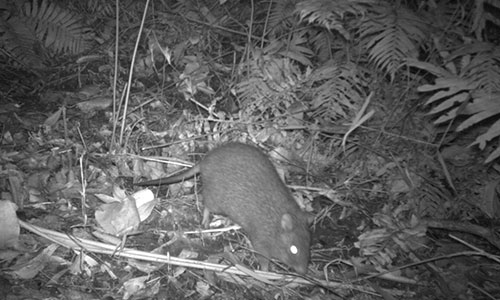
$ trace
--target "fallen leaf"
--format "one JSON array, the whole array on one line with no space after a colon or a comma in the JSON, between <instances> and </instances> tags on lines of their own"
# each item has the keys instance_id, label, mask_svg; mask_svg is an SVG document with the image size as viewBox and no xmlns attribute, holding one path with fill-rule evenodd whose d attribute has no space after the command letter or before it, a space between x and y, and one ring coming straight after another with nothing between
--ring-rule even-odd
<instances>
[{"instance_id":1,"label":"fallen leaf","mask_svg":"<svg viewBox=\"0 0 500 300\"><path fill-rule=\"evenodd\" d=\"M153 210L156 204L156 199L154 196L153 192L149 189L143 189L133 194L132 197L134 197L139 216L139 218L141 222L147 219Z\"/></svg>"},{"instance_id":2,"label":"fallen leaf","mask_svg":"<svg viewBox=\"0 0 500 300\"><path fill-rule=\"evenodd\" d=\"M134 197L130 196L118 202L102 204L95 213L95 217L97 222L103 229L107 233L119 236L136 230L140 222L139 214L136 205Z\"/></svg>"},{"instance_id":3,"label":"fallen leaf","mask_svg":"<svg viewBox=\"0 0 500 300\"><path fill-rule=\"evenodd\" d=\"M34 258L28 262L15 266L11 267L12 271L10 273L18 278L23 279L31 279L35 277L38 273L44 269L47 264L51 262L51 257L55 251L59 246L56 244L51 244L46 248L38 255Z\"/></svg>"},{"instance_id":4,"label":"fallen leaf","mask_svg":"<svg viewBox=\"0 0 500 300\"><path fill-rule=\"evenodd\" d=\"M0 200L0 249L15 248L18 246L19 239L20 229L16 213L17 207L13 202L5 200Z\"/></svg>"}]
</instances>

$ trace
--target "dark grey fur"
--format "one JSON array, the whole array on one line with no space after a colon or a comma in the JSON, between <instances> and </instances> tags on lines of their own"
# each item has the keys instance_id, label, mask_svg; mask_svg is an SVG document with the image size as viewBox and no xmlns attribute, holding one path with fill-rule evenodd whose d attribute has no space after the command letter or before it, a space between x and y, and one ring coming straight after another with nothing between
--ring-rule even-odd
<instances>
[{"instance_id":1,"label":"dark grey fur","mask_svg":"<svg viewBox=\"0 0 500 300\"><path fill-rule=\"evenodd\" d=\"M310 253L310 240L309 225L310 215L302 211L295 201L289 190L282 181L273 165L262 151L255 147L239 143L229 143L210 151L200 163L183 173L169 177L136 184L142 186L168 184L181 181L200 173L203 185L202 192L205 208L203 221L204 225L208 224L209 212L225 215L241 226L248 235L256 252L263 256L258 258L263 270L268 270L268 258L276 258L294 268L296 272L303 274L307 272ZM291 250L294 246L297 251L294 255Z\"/></svg>"}]
</instances>

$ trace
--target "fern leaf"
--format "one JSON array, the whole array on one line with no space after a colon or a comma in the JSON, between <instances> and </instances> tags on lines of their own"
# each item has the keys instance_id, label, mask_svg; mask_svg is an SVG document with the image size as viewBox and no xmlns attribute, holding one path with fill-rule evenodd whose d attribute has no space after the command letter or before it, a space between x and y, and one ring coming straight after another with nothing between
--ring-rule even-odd
<instances>
[{"instance_id":1,"label":"fern leaf","mask_svg":"<svg viewBox=\"0 0 500 300\"><path fill-rule=\"evenodd\" d=\"M43 66L43 61L39 54L34 51L34 45L37 40L34 34L33 28L22 19L17 17L13 17L5 22L3 22L1 27L3 32L1 39L3 48L19 63L34 68L38 68Z\"/></svg>"},{"instance_id":2,"label":"fern leaf","mask_svg":"<svg viewBox=\"0 0 500 300\"><path fill-rule=\"evenodd\" d=\"M480 53L473 58L468 66L464 69L463 73L465 77L474 82L484 91L488 93L492 93L500 90L500 47L494 47L489 51Z\"/></svg>"},{"instance_id":3,"label":"fern leaf","mask_svg":"<svg viewBox=\"0 0 500 300\"><path fill-rule=\"evenodd\" d=\"M295 22L290 21L296 19L294 12L296 0L277 0L279 1L274 1L274 5L273 5L269 15L268 22L268 27L271 28L270 32L271 36L278 36L281 32L288 31L295 23Z\"/></svg>"},{"instance_id":4,"label":"fern leaf","mask_svg":"<svg viewBox=\"0 0 500 300\"><path fill-rule=\"evenodd\" d=\"M495 94L497 95L475 98L471 103L466 106L464 113L472 115L458 126L456 130L461 131L467 128L492 116L500 114L500 94Z\"/></svg>"},{"instance_id":5,"label":"fern leaf","mask_svg":"<svg viewBox=\"0 0 500 300\"><path fill-rule=\"evenodd\" d=\"M412 58L407 58L406 61L406 65L409 67L415 67L426 71L436 76L437 77L450 77L454 75L448 71L445 69L430 63L420 61L416 59Z\"/></svg>"},{"instance_id":6,"label":"fern leaf","mask_svg":"<svg viewBox=\"0 0 500 300\"><path fill-rule=\"evenodd\" d=\"M362 89L363 84L357 77L356 67L350 64L340 65L331 62L312 73L310 80L315 88L311 88L312 99L311 106L315 109L317 116L329 121L337 119L341 117L345 118L349 117L349 113L356 110L358 105L363 99ZM316 86L316 82L321 84Z\"/></svg>"},{"instance_id":7,"label":"fern leaf","mask_svg":"<svg viewBox=\"0 0 500 300\"><path fill-rule=\"evenodd\" d=\"M456 130L458 132L459 132L475 124L485 120L499 113L498 107L497 106L495 111L483 111L479 113L473 115L460 124Z\"/></svg>"},{"instance_id":8,"label":"fern leaf","mask_svg":"<svg viewBox=\"0 0 500 300\"><path fill-rule=\"evenodd\" d=\"M458 104L464 103L466 101L470 99L470 97L469 93L465 92L464 92L454 95L455 96L449 98L431 110L428 114L431 115L439 113L444 111ZM437 94L442 93L444 92L438 92ZM454 115L451 117L455 117ZM447 120L442 120L445 121Z\"/></svg>"},{"instance_id":9,"label":"fern leaf","mask_svg":"<svg viewBox=\"0 0 500 300\"><path fill-rule=\"evenodd\" d=\"M437 79L435 85L424 85L418 88L419 91L432 91L446 89L448 89L444 91L440 91L435 94L429 98L425 105L429 105L438 100L441 100L457 93L461 91L468 91L472 90L476 87L473 83L469 83L468 81L458 78L444 78L442 79Z\"/></svg>"},{"instance_id":10,"label":"fern leaf","mask_svg":"<svg viewBox=\"0 0 500 300\"><path fill-rule=\"evenodd\" d=\"M308 1L303 1L297 4L296 11L299 15L301 21L305 20L309 23L313 23L323 27L329 30L333 30L339 32L345 39L350 40L350 36L348 32L344 27L344 18L347 14L356 16L365 14L367 8L366 4L370 3L374 3L374 1L365 0L361 1L338 0L334 1L328 0L306 0Z\"/></svg>"},{"instance_id":11,"label":"fern leaf","mask_svg":"<svg viewBox=\"0 0 500 300\"><path fill-rule=\"evenodd\" d=\"M82 24L78 18L70 12L58 6L56 1L51 3L47 0L42 0L39 5L39 1L34 1L25 4L24 14L24 18L31 27L36 29L35 36L42 42L46 48L52 48L56 53L65 52L76 54L86 50L89 46L88 41L90 37L88 34L90 30Z\"/></svg>"},{"instance_id":12,"label":"fern leaf","mask_svg":"<svg viewBox=\"0 0 500 300\"><path fill-rule=\"evenodd\" d=\"M487 132L477 137L476 140L469 146L479 145L480 149L484 149L485 148L487 143L495 138L500 137L500 120L497 120L487 131Z\"/></svg>"},{"instance_id":13,"label":"fern leaf","mask_svg":"<svg viewBox=\"0 0 500 300\"><path fill-rule=\"evenodd\" d=\"M438 119L434 121L434 124L439 124L453 120L457 116L459 111L459 107L455 107L439 117Z\"/></svg>"},{"instance_id":14,"label":"fern leaf","mask_svg":"<svg viewBox=\"0 0 500 300\"><path fill-rule=\"evenodd\" d=\"M310 41L313 45L313 46L316 51L319 61L323 62L327 61L332 58L333 54L331 50L335 48L334 43L336 42L334 34L328 31L319 31L315 31L310 33Z\"/></svg>"},{"instance_id":15,"label":"fern leaf","mask_svg":"<svg viewBox=\"0 0 500 300\"><path fill-rule=\"evenodd\" d=\"M416 58L418 54L418 46L425 37L426 27L424 23L414 13L407 9L403 8L392 8L388 6L383 6L374 10L369 17L364 20L360 29L360 35L362 40L369 52L369 58L378 68L389 74L393 81L396 72L401 66L402 62L406 61L410 58Z\"/></svg>"},{"instance_id":16,"label":"fern leaf","mask_svg":"<svg viewBox=\"0 0 500 300\"><path fill-rule=\"evenodd\" d=\"M500 120L498 120L488 129L486 133L479 135L476 139L470 146L471 147L475 145L478 145L480 149L484 149L489 141L500 137ZM499 158L500 156L500 147L497 147L494 151L490 153L490 155L486 158L485 163L488 163Z\"/></svg>"},{"instance_id":17,"label":"fern leaf","mask_svg":"<svg viewBox=\"0 0 500 300\"><path fill-rule=\"evenodd\" d=\"M490 154L485 161L485 163L489 163L495 160L499 157L500 157L500 148L497 148L491 153Z\"/></svg>"},{"instance_id":18,"label":"fern leaf","mask_svg":"<svg viewBox=\"0 0 500 300\"><path fill-rule=\"evenodd\" d=\"M311 66L312 64L308 57L310 57L314 54L308 47L300 46L306 44L307 40L305 36L306 32L305 29L297 32L293 33L292 37L289 42L285 50L284 50L279 53L285 57L290 58L306 66Z\"/></svg>"}]
</instances>

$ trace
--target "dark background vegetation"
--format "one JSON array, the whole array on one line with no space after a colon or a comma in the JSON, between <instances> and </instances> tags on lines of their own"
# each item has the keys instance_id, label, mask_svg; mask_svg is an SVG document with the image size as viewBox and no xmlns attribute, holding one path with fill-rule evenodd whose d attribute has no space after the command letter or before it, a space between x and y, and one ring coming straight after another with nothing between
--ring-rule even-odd
<instances>
[{"instance_id":1,"label":"dark background vegetation","mask_svg":"<svg viewBox=\"0 0 500 300\"><path fill-rule=\"evenodd\" d=\"M295 0L253 1L75 1L37 0L29 1L0 1L0 122L2 131L0 154L0 187L2 199L17 203L19 218L57 231L75 234L73 226L93 223L93 213L99 205L98 194L117 195L117 189L133 193L132 181L167 175L172 167L146 162L136 155L170 157L198 162L201 153L230 140L258 145L276 161L302 207L315 214L309 283L292 286L268 285L252 277L232 281L191 269L162 268L153 272L139 271L125 261L98 254L91 256L120 275L116 278L96 267L68 268L77 259L71 251L59 249L32 278L12 274L49 244L24 230L20 237L35 250L3 259L0 286L6 299L19 299L39 293L45 297L98 299L123 296L125 282L149 274L146 298L241 299L256 298L367 299L498 299L500 295L498 202L500 114L500 6L498 1ZM182 198L188 191L161 191L152 219L140 226L147 232L154 227L171 233L199 228L199 208L192 197ZM240 234L230 234L204 242L201 248L216 253L238 249L245 265L255 266ZM146 245L158 245L160 238L154 234L144 243L131 236L126 246L151 251ZM328 286L326 280L344 285Z\"/></svg>"}]
</instances>

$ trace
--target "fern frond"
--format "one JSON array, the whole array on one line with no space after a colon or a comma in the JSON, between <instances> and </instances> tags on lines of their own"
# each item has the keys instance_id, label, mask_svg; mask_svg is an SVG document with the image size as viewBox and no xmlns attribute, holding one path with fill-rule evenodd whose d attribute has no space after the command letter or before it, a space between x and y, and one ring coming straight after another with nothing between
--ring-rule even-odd
<instances>
[{"instance_id":1,"label":"fern frond","mask_svg":"<svg viewBox=\"0 0 500 300\"><path fill-rule=\"evenodd\" d=\"M491 94L473 98L475 99L472 102L466 106L464 113L471 116L464 121L457 127L456 131L461 131L489 118L496 115L500 115L500 94L491 95Z\"/></svg>"},{"instance_id":2,"label":"fern frond","mask_svg":"<svg viewBox=\"0 0 500 300\"><path fill-rule=\"evenodd\" d=\"M73 54L77 54L87 50L89 46L88 42L90 30L81 23L78 17L74 15L70 12L59 7L55 2L50 4L48 0L41 0L40 6L36 0L30 3L26 3L24 11L25 15L23 19L33 28L37 28L35 34L39 40L43 41L45 47L54 49L55 53L68 52Z\"/></svg>"},{"instance_id":3,"label":"fern frond","mask_svg":"<svg viewBox=\"0 0 500 300\"><path fill-rule=\"evenodd\" d=\"M298 0L278 0L274 1L273 5L269 14L268 23L269 31L271 36L279 36L283 32L288 32L298 20L294 14L295 6Z\"/></svg>"},{"instance_id":4,"label":"fern frond","mask_svg":"<svg viewBox=\"0 0 500 300\"><path fill-rule=\"evenodd\" d=\"M90 16L92 18L99 18L105 16L109 17L113 17L115 13L115 7L113 2L109 2L100 0L90 0L88 1L80 2L76 2L72 3L74 7L73 11L83 12L86 16ZM120 1L121 10L126 12L127 8L130 10L130 1Z\"/></svg>"},{"instance_id":5,"label":"fern frond","mask_svg":"<svg viewBox=\"0 0 500 300\"><path fill-rule=\"evenodd\" d=\"M497 120L487 131L487 132L480 135L476 138L476 139L470 146L478 145L480 149L484 149L489 141L490 141L494 139L498 139L500 136L500 120ZM485 161L487 163L497 159L500 155L500 147L497 148L497 149L493 151ZM500 95L496 95L497 98L500 98Z\"/></svg>"},{"instance_id":6,"label":"fern frond","mask_svg":"<svg viewBox=\"0 0 500 300\"><path fill-rule=\"evenodd\" d=\"M311 105L315 112L315 116L328 121L349 117L350 112L355 111L359 104L363 99L363 90L366 83L361 78L354 64L339 65L330 60L330 63L318 69L312 73L309 82L312 86L310 90L312 100Z\"/></svg>"},{"instance_id":7,"label":"fern frond","mask_svg":"<svg viewBox=\"0 0 500 300\"><path fill-rule=\"evenodd\" d=\"M291 37L288 41L288 43L280 53L278 53L285 57L288 57L300 63L305 66L311 66L312 64L309 58L313 56L314 53L307 47L303 46L307 44L308 40L306 36L308 32L306 28L302 30L298 30L293 33Z\"/></svg>"},{"instance_id":8,"label":"fern frond","mask_svg":"<svg viewBox=\"0 0 500 300\"><path fill-rule=\"evenodd\" d=\"M455 131L459 132L472 127L483 121L499 118L500 114L500 48L495 45L484 43L473 43L460 48L449 55L444 62L448 70L429 64L410 60L409 65L430 71L438 77L434 84L426 84L417 89L423 92L434 92L425 105L435 105L429 113L438 116L434 123L440 124L454 120L458 115L467 116L465 120L460 119ZM471 145L478 145L481 149L485 148L486 144L493 139L500 139L500 121L496 120L489 128L486 133L480 134ZM500 157L500 148L496 148L485 161L489 162Z\"/></svg>"},{"instance_id":9,"label":"fern frond","mask_svg":"<svg viewBox=\"0 0 500 300\"><path fill-rule=\"evenodd\" d=\"M2 46L11 56L18 63L33 68L38 68L43 66L43 59L35 50L34 44L36 43L37 39L34 34L34 29L28 26L28 24L17 17L13 17L10 19L1 23L0 28L4 33L0 39Z\"/></svg>"},{"instance_id":10,"label":"fern frond","mask_svg":"<svg viewBox=\"0 0 500 300\"><path fill-rule=\"evenodd\" d=\"M418 45L426 36L426 27L422 20L411 11L404 8L392 8L388 6L383 6L374 10L369 17L362 21L360 29L361 44L365 44L369 54L370 61L374 63L378 69L389 74L392 80L400 67L402 62L409 58L416 58L418 55Z\"/></svg>"},{"instance_id":11,"label":"fern frond","mask_svg":"<svg viewBox=\"0 0 500 300\"><path fill-rule=\"evenodd\" d=\"M463 76L473 82L486 93L493 93L496 91L500 91L500 47L491 44L481 43L486 44L477 55L475 55L467 66L463 70Z\"/></svg>"},{"instance_id":12,"label":"fern frond","mask_svg":"<svg viewBox=\"0 0 500 300\"><path fill-rule=\"evenodd\" d=\"M500 55L499 48L494 46L482 43L480 46L476 45L464 47L451 54L448 60L452 60L456 59L460 70L459 74L447 73L442 72L440 77L437 78L434 85L426 85L419 87L419 91L437 91L434 95L430 97L426 104L429 105L441 100L441 103L433 108L429 114L443 114L434 122L438 124L448 121L456 117L458 113L472 115L457 127L457 131L463 130L496 114L500 114L500 110L497 110L496 99L488 96L500 92ZM471 52L474 56L471 60Z\"/></svg>"},{"instance_id":13,"label":"fern frond","mask_svg":"<svg viewBox=\"0 0 500 300\"><path fill-rule=\"evenodd\" d=\"M368 0L360 0L356 1L344 0L338 0L334 1L328 0L306 0L297 4L296 12L300 15L300 21L307 20L307 22L316 24L329 30L333 30L339 32L345 39L349 40L350 38L348 31L344 27L344 17L347 15L352 15L356 16L365 14L367 8L366 4L374 3L374 1Z\"/></svg>"},{"instance_id":14,"label":"fern frond","mask_svg":"<svg viewBox=\"0 0 500 300\"><path fill-rule=\"evenodd\" d=\"M317 54L319 61L323 62L333 58L332 48L334 48L335 36L331 32L323 30L325 31L315 31L310 33L310 41Z\"/></svg>"},{"instance_id":15,"label":"fern frond","mask_svg":"<svg viewBox=\"0 0 500 300\"><path fill-rule=\"evenodd\" d=\"M496 93L496 94L485 96L475 99L473 103L467 108L476 112L473 115L462 123L457 130L458 131L462 130L488 118L500 115L500 93ZM478 145L480 149L484 149L489 141L496 139L500 139L500 120L497 120L490 126L486 132L478 136L474 142L469 146ZM490 153L488 157L484 162L487 163L497 159L500 157L500 147L497 147L494 151Z\"/></svg>"},{"instance_id":16,"label":"fern frond","mask_svg":"<svg viewBox=\"0 0 500 300\"><path fill-rule=\"evenodd\" d=\"M301 86L302 75L299 69L291 63L290 59L284 58L277 58L267 55L263 55L250 61L250 65L244 68L247 73L245 79L238 83L235 90L240 100L241 112L247 118L254 120L262 120L262 114L269 118L282 115L285 111L284 110L297 100L296 96L296 92Z\"/></svg>"},{"instance_id":17,"label":"fern frond","mask_svg":"<svg viewBox=\"0 0 500 300\"><path fill-rule=\"evenodd\" d=\"M426 71L435 76L439 78L452 76L456 73L452 73L448 70L439 66L437 66L431 63L419 61L419 60L411 58L406 59L406 65L409 67L415 67Z\"/></svg>"},{"instance_id":18,"label":"fern frond","mask_svg":"<svg viewBox=\"0 0 500 300\"><path fill-rule=\"evenodd\" d=\"M269 56L273 56L286 57L296 61L306 66L312 65L311 61L308 59L314 54L309 48L304 46L307 42L307 38L305 37L307 34L307 28L302 30L298 30L292 33L290 40L282 40L272 39L266 47L262 49L262 54Z\"/></svg>"},{"instance_id":19,"label":"fern frond","mask_svg":"<svg viewBox=\"0 0 500 300\"><path fill-rule=\"evenodd\" d=\"M471 94L477 86L463 78L459 78L452 74L447 77L436 79L435 84L427 84L419 87L417 91L424 92L430 92L435 91L435 94L428 99L425 105L429 106L430 105L439 102L428 114L431 115L436 115L439 117L433 122L436 124L440 124L446 122L455 118L458 114L462 112L471 98Z\"/></svg>"}]
</instances>

